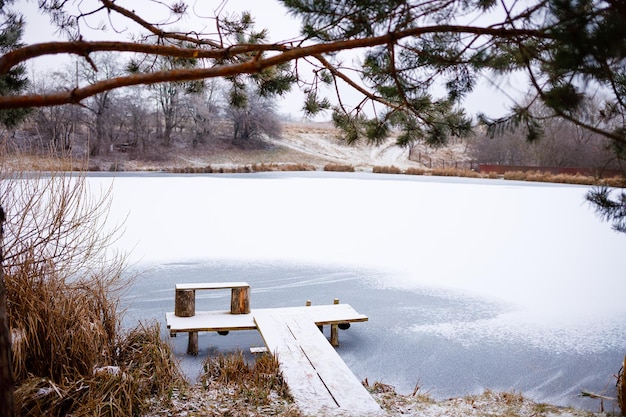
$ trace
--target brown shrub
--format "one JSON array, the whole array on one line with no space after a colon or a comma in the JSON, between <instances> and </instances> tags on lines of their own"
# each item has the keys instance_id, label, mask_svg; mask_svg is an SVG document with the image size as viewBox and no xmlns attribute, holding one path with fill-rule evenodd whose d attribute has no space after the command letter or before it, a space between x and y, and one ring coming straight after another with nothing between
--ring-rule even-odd
<instances>
[{"instance_id":1,"label":"brown shrub","mask_svg":"<svg viewBox=\"0 0 626 417\"><path fill-rule=\"evenodd\" d=\"M429 170L421 168L417 168L411 167L407 169L406 169L404 173L404 174L411 175L427 175L431 172Z\"/></svg>"},{"instance_id":2,"label":"brown shrub","mask_svg":"<svg viewBox=\"0 0 626 417\"><path fill-rule=\"evenodd\" d=\"M34 262L9 271L6 276L7 303L10 327L20 336L14 352L14 373L18 384L30 375L35 375L51 379L56 382L83 377L91 372L94 367L108 365L114 348L117 326L117 299L108 297L106 284L96 279L68 282L57 275L53 269L46 268L42 271Z\"/></svg>"},{"instance_id":3,"label":"brown shrub","mask_svg":"<svg viewBox=\"0 0 626 417\"><path fill-rule=\"evenodd\" d=\"M324 166L324 171L343 172L354 172L355 170L353 166L351 165L346 165L330 163Z\"/></svg>"},{"instance_id":4,"label":"brown shrub","mask_svg":"<svg viewBox=\"0 0 626 417\"><path fill-rule=\"evenodd\" d=\"M526 173L518 171L509 171L511 172L506 172L503 174L503 178L507 180L516 180L521 181L526 180L527 176L528 177Z\"/></svg>"},{"instance_id":5,"label":"brown shrub","mask_svg":"<svg viewBox=\"0 0 626 417\"><path fill-rule=\"evenodd\" d=\"M149 408L149 398L159 397L161 402L166 402L171 390L184 386L177 363L173 362L170 348L160 339L159 324L148 326L139 325L136 329L130 331L116 347L115 354L108 358L114 365L96 367L84 375L55 382L49 378L31 375L20 383L15 392L16 408L16 415L21 416L43 415L52 416L64 416L70 414L74 416L137 416Z\"/></svg>"},{"instance_id":6,"label":"brown shrub","mask_svg":"<svg viewBox=\"0 0 626 417\"><path fill-rule=\"evenodd\" d=\"M393 166L374 166L373 169L373 173L395 174L401 174L403 173L401 169L397 167Z\"/></svg>"},{"instance_id":7,"label":"brown shrub","mask_svg":"<svg viewBox=\"0 0 626 417\"><path fill-rule=\"evenodd\" d=\"M13 346L13 367L16 378L15 402L17 415L85 416L118 415L123 417L138 415L149 396L162 395L178 378L179 373L169 350L160 339L157 325L124 335L120 334L119 299L128 279L122 277L125 266L124 257L108 255L107 246L117 235L116 229L109 233L103 229L110 201L109 193L94 199L86 186L85 176L54 173L39 176L1 170L0 199L10 208L5 226L5 280L8 319L15 342Z\"/></svg>"},{"instance_id":8,"label":"brown shrub","mask_svg":"<svg viewBox=\"0 0 626 417\"><path fill-rule=\"evenodd\" d=\"M452 167L446 168L436 168L431 171L432 175L441 176L452 176L461 177L480 178L481 176L480 174L474 171L465 169L461 169Z\"/></svg>"},{"instance_id":9,"label":"brown shrub","mask_svg":"<svg viewBox=\"0 0 626 417\"><path fill-rule=\"evenodd\" d=\"M269 404L272 392L285 399L291 399L287 385L280 371L277 359L271 354L259 354L252 365L246 362L242 353L238 352L230 355L220 355L206 359L203 366L204 372L200 380L205 388L210 388L216 385L230 389L234 396L244 396L248 402L259 405Z\"/></svg>"}]
</instances>

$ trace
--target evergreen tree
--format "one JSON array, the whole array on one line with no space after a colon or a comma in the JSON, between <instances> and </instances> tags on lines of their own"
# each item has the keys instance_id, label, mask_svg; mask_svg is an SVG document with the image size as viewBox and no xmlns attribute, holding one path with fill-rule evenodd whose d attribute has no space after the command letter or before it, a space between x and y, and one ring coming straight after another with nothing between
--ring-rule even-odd
<instances>
[{"instance_id":1,"label":"evergreen tree","mask_svg":"<svg viewBox=\"0 0 626 417\"><path fill-rule=\"evenodd\" d=\"M24 21L22 16L8 9L8 6L14 1L6 1L0 1L0 54L3 55L24 45L20 44L23 33ZM18 94L25 90L28 84L28 81L25 75L26 70L24 65L18 65L5 72L0 74L0 96L4 96ZM28 109L22 108L0 110L0 123L7 127L15 127L28 113Z\"/></svg>"},{"instance_id":2,"label":"evergreen tree","mask_svg":"<svg viewBox=\"0 0 626 417\"><path fill-rule=\"evenodd\" d=\"M11 348L11 337L8 322L6 292L4 281L2 247L2 227L5 216L2 208L0 205L0 404L0 417L12 417L14 412L14 400L13 396L14 382ZM9 10L8 6L13 2L9 0L2 0L0 4L0 54L4 54L22 46L20 42L23 31L24 22L21 16ZM25 76L25 69L23 65L18 65L5 72L0 74L0 95L4 96L19 93L27 87L27 80ZM29 109L21 108L0 110L0 123L6 127L15 127L26 115Z\"/></svg>"}]
</instances>

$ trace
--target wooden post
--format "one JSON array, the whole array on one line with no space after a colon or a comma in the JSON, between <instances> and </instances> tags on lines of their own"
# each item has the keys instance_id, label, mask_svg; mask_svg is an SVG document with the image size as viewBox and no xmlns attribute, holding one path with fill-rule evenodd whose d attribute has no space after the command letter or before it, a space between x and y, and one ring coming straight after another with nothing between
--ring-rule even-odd
<instances>
[{"instance_id":1,"label":"wooden post","mask_svg":"<svg viewBox=\"0 0 626 417\"><path fill-rule=\"evenodd\" d=\"M175 315L181 317L193 317L195 314L195 290L176 290L175 299ZM188 332L188 343L187 354L198 355L198 332Z\"/></svg>"},{"instance_id":2,"label":"wooden post","mask_svg":"<svg viewBox=\"0 0 626 417\"><path fill-rule=\"evenodd\" d=\"M246 314L250 313L250 287L241 287L239 288L232 288L231 299L231 314Z\"/></svg>"},{"instance_id":3,"label":"wooden post","mask_svg":"<svg viewBox=\"0 0 626 417\"><path fill-rule=\"evenodd\" d=\"M198 355L198 332L189 332L188 335L188 343L187 354L196 355Z\"/></svg>"},{"instance_id":4,"label":"wooden post","mask_svg":"<svg viewBox=\"0 0 626 417\"><path fill-rule=\"evenodd\" d=\"M191 317L195 315L195 290L176 290L175 301L175 315L179 317Z\"/></svg>"},{"instance_id":5,"label":"wooden post","mask_svg":"<svg viewBox=\"0 0 626 417\"><path fill-rule=\"evenodd\" d=\"M331 328L330 341L331 345L335 347L339 345L338 334L338 325L336 324L331 324ZM339 304L339 299L335 297L333 305L334 304Z\"/></svg>"}]
</instances>

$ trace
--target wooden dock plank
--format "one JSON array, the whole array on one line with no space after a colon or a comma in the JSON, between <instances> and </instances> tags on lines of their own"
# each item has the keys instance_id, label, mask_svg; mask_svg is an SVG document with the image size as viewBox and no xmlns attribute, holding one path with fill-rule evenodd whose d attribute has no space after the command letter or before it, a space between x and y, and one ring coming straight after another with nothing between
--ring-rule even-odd
<instances>
[{"instance_id":1,"label":"wooden dock plank","mask_svg":"<svg viewBox=\"0 0 626 417\"><path fill-rule=\"evenodd\" d=\"M246 288L250 285L246 282L212 282L210 283L182 283L176 284L176 290L206 290L223 289L242 288Z\"/></svg>"},{"instance_id":2,"label":"wooden dock plank","mask_svg":"<svg viewBox=\"0 0 626 417\"><path fill-rule=\"evenodd\" d=\"M257 329L254 320L254 315L275 311L287 315L306 313L316 325L325 325L350 322L367 322L368 317L355 311L349 304L336 304L305 307L298 307L254 309L248 314L232 314L228 311L197 311L193 317L178 317L172 312L166 313L166 323L171 332L210 331L251 330Z\"/></svg>"},{"instance_id":3,"label":"wooden dock plank","mask_svg":"<svg viewBox=\"0 0 626 417\"><path fill-rule=\"evenodd\" d=\"M333 416L375 416L384 415L383 411L344 362L319 330L309 314L308 307L303 310L296 311L286 314L283 309L268 310L255 312L254 317L257 327L270 351L276 354L284 377L297 404L305 414Z\"/></svg>"},{"instance_id":4,"label":"wooden dock plank","mask_svg":"<svg viewBox=\"0 0 626 417\"><path fill-rule=\"evenodd\" d=\"M244 314L232 314L228 311L198 311L193 317L178 317L172 312L166 313L166 324L170 332L213 331L250 330L256 330L256 325L254 321L252 313Z\"/></svg>"}]
</instances>

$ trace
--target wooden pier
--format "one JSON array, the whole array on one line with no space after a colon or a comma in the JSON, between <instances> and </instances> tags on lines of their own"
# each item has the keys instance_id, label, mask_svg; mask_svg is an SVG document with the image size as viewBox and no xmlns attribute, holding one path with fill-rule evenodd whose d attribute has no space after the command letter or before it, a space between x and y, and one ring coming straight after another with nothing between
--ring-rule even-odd
<instances>
[{"instance_id":1,"label":"wooden pier","mask_svg":"<svg viewBox=\"0 0 626 417\"><path fill-rule=\"evenodd\" d=\"M281 308L250 309L249 286L246 282L227 283L176 284L176 307L174 313L166 313L166 323L172 337L181 332L189 333L188 354L198 354L197 333L201 331L215 331L224 334L236 330L259 330L267 349L277 357L282 372L296 403L305 414L324 416L378 416L386 414L371 396L333 348L338 345L338 328L346 329L354 322L366 322L368 317L359 313L347 304L340 304L336 298L332 305L311 306L309 301L306 306ZM217 311L195 311L195 290L231 289L231 310ZM330 342L320 330L327 325L331 327Z\"/></svg>"}]
</instances>

